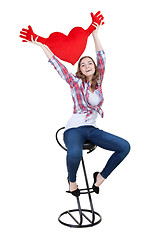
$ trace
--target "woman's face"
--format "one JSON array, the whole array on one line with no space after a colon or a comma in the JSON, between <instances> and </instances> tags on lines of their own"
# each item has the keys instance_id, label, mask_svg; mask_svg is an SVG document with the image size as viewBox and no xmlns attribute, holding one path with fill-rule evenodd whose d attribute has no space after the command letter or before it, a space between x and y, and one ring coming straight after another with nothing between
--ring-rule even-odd
<instances>
[{"instance_id":1,"label":"woman's face","mask_svg":"<svg viewBox=\"0 0 160 240\"><path fill-rule=\"evenodd\" d=\"M95 72L95 66L93 60L88 57L86 57L82 59L80 63L80 69L82 73L83 74L87 77L89 77L93 76L93 75Z\"/></svg>"}]
</instances>

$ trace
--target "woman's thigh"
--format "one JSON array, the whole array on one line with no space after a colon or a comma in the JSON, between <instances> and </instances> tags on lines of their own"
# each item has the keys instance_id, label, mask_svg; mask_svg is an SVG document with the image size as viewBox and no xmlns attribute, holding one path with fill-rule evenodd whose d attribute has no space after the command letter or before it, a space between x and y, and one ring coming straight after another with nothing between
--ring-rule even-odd
<instances>
[{"instance_id":1,"label":"woman's thigh","mask_svg":"<svg viewBox=\"0 0 160 240\"><path fill-rule=\"evenodd\" d=\"M70 129L65 132L64 133L64 142L67 148L67 151L68 153L72 152L72 155L82 155L83 144L85 140L83 136L83 135L79 129L75 128L71 128L73 129Z\"/></svg>"},{"instance_id":2,"label":"woman's thigh","mask_svg":"<svg viewBox=\"0 0 160 240\"><path fill-rule=\"evenodd\" d=\"M104 149L106 149L112 151L123 151L125 148L128 152L130 148L130 147L129 143L124 139L122 138L112 134L104 131L97 128L94 129L94 130L90 132L89 140L94 144Z\"/></svg>"}]
</instances>

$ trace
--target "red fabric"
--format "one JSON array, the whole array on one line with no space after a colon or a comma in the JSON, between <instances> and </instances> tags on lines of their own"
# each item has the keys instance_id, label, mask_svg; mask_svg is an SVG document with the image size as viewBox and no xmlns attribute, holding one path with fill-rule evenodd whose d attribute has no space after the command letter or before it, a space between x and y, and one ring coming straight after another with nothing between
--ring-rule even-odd
<instances>
[{"instance_id":1,"label":"red fabric","mask_svg":"<svg viewBox=\"0 0 160 240\"><path fill-rule=\"evenodd\" d=\"M70 63L73 65L77 62L84 51L87 43L88 37L95 29L95 28L92 24L96 23L99 25L102 23L103 17L99 10L95 15L92 12L91 15L92 19L92 23L86 31L81 27L76 27L71 30L67 37L65 34L58 32L51 33L48 38L44 38L39 36L34 33L31 27L32 26L28 26L28 29L22 29L20 37L23 38L22 42L31 41L31 35L35 41L37 35L38 37L37 41L42 43L48 46L52 53L54 54L62 60Z\"/></svg>"}]
</instances>

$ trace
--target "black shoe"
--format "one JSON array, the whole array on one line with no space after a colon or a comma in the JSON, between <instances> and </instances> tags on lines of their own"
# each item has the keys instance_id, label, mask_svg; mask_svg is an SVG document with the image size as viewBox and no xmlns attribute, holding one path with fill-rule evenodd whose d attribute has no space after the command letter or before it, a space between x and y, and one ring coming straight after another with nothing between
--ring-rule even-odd
<instances>
[{"instance_id":1,"label":"black shoe","mask_svg":"<svg viewBox=\"0 0 160 240\"><path fill-rule=\"evenodd\" d=\"M77 186L77 189L73 191L68 190L70 191L66 191L67 193L71 193L73 196L78 197L80 196L80 190L78 188ZM70 184L69 179L68 177L67 179L69 184Z\"/></svg>"},{"instance_id":2,"label":"black shoe","mask_svg":"<svg viewBox=\"0 0 160 240\"><path fill-rule=\"evenodd\" d=\"M99 172L95 172L93 175L94 181L94 183L92 187L93 191L97 194L99 194L99 187L95 186L96 180L97 178L97 174L98 176Z\"/></svg>"}]
</instances>

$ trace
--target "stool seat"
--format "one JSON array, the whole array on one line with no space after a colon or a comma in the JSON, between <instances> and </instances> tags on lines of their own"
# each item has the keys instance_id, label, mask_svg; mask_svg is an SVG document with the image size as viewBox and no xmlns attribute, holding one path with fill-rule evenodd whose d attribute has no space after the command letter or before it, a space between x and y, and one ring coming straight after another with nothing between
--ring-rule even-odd
<instances>
[{"instance_id":1,"label":"stool seat","mask_svg":"<svg viewBox=\"0 0 160 240\"><path fill-rule=\"evenodd\" d=\"M84 144L83 145L83 150L90 150L86 153L92 153L90 152L94 151L97 146L94 144L89 142L89 140L86 140ZM58 138L58 135L59 131L66 129L64 128L66 127L61 127L63 128L58 129L56 133L56 138L57 142L60 146L60 147L66 151L67 151L67 148L63 146L60 142Z\"/></svg>"},{"instance_id":2,"label":"stool seat","mask_svg":"<svg viewBox=\"0 0 160 240\"><path fill-rule=\"evenodd\" d=\"M83 145L83 150L87 150L92 151L96 148L96 145L89 142L89 140L86 140L84 144Z\"/></svg>"}]
</instances>

